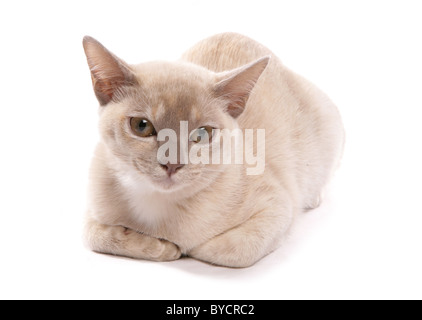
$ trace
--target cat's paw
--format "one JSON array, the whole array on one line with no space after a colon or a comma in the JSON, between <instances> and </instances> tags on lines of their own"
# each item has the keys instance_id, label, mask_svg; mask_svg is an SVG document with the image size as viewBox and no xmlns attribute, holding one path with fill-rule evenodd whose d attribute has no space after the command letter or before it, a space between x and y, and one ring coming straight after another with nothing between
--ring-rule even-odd
<instances>
[{"instance_id":1,"label":"cat's paw","mask_svg":"<svg viewBox=\"0 0 422 320\"><path fill-rule=\"evenodd\" d=\"M181 250L175 244L165 240L159 239L142 234L127 228L123 228L122 231L126 240L126 248L128 251L130 256L137 259L146 259L156 261L171 261L179 259L181 256Z\"/></svg>"},{"instance_id":2,"label":"cat's paw","mask_svg":"<svg viewBox=\"0 0 422 320\"><path fill-rule=\"evenodd\" d=\"M306 209L310 210L315 209L319 207L321 203L321 197L319 196L317 197L316 197L309 202L306 208Z\"/></svg>"},{"instance_id":3,"label":"cat's paw","mask_svg":"<svg viewBox=\"0 0 422 320\"><path fill-rule=\"evenodd\" d=\"M324 196L324 191L321 191L321 192L312 198L310 200L305 207L305 209L309 210L318 208L321 204L323 200Z\"/></svg>"},{"instance_id":4,"label":"cat's paw","mask_svg":"<svg viewBox=\"0 0 422 320\"><path fill-rule=\"evenodd\" d=\"M181 251L178 246L173 243L170 242L165 240L158 239L158 240L161 244L161 249L158 251L161 251L158 256L157 256L152 260L157 261L171 261L176 260L180 258L182 254Z\"/></svg>"}]
</instances>

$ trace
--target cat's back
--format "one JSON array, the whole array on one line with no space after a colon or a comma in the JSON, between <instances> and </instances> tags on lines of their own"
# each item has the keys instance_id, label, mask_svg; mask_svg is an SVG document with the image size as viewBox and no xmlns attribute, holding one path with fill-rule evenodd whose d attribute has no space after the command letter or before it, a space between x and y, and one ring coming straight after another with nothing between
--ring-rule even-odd
<instances>
[{"instance_id":1,"label":"cat's back","mask_svg":"<svg viewBox=\"0 0 422 320\"><path fill-rule=\"evenodd\" d=\"M198 43L183 54L182 59L205 67L210 70L217 72L233 69L244 65L252 61L267 55L273 55L271 51L257 42L243 35L235 33L222 33L203 40Z\"/></svg>"}]
</instances>

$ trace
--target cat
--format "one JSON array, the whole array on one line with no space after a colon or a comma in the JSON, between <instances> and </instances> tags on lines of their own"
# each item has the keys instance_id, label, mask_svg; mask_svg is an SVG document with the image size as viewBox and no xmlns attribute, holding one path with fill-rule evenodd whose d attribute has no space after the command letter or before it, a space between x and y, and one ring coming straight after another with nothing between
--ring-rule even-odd
<instances>
[{"instance_id":1,"label":"cat","mask_svg":"<svg viewBox=\"0 0 422 320\"><path fill-rule=\"evenodd\" d=\"M86 245L93 251L139 259L159 261L171 261L187 256L215 265L238 268L251 266L280 246L299 212L319 206L322 191L340 162L344 143L344 130L338 110L326 95L305 79L286 68L270 50L248 37L233 33L223 33L201 41L183 54L180 60L173 62L151 62L130 66L91 37L84 37L83 45L91 73L94 92L99 102L99 128L101 138L94 155L90 173L90 195L84 232ZM200 154L209 152L210 145L218 145L223 136L213 134L220 129L243 131L255 129L254 143L242 152L250 151L266 165L262 173L250 174L246 170L252 166L247 163L192 163L183 159L182 154L201 143L204 147ZM171 143L179 151L176 160L163 162L157 151L167 143ZM176 138L160 139L160 132L167 129L177 132ZM258 146L257 129L265 129L265 141ZM190 141L182 142L182 131L190 136ZM266 151L258 156L260 148Z\"/></svg>"}]
</instances>

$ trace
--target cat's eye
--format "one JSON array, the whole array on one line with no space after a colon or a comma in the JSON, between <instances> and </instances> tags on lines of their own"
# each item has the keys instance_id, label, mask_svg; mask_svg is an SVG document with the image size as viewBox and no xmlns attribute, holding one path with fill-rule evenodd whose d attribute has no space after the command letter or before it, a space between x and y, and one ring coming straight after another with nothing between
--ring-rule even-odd
<instances>
[{"instance_id":1,"label":"cat's eye","mask_svg":"<svg viewBox=\"0 0 422 320\"><path fill-rule=\"evenodd\" d=\"M155 129L151 122L147 119L141 118L132 117L131 119L130 117L130 126L133 133L138 136L142 137L146 137L153 136L157 134Z\"/></svg>"},{"instance_id":2,"label":"cat's eye","mask_svg":"<svg viewBox=\"0 0 422 320\"><path fill-rule=\"evenodd\" d=\"M191 134L190 137L190 141L192 141L196 143L208 143L212 140L213 134L213 128L209 126L205 126L194 130Z\"/></svg>"}]
</instances>

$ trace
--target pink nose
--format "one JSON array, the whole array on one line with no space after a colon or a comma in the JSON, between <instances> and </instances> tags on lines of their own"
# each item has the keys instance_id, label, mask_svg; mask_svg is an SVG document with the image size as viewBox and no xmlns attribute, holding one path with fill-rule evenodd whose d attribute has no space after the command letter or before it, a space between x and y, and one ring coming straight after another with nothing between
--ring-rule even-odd
<instances>
[{"instance_id":1,"label":"pink nose","mask_svg":"<svg viewBox=\"0 0 422 320\"><path fill-rule=\"evenodd\" d=\"M161 167L165 170L166 170L169 177L173 174L178 170L184 166L184 164L180 164L176 163L176 164L167 163L166 165L161 164Z\"/></svg>"}]
</instances>

